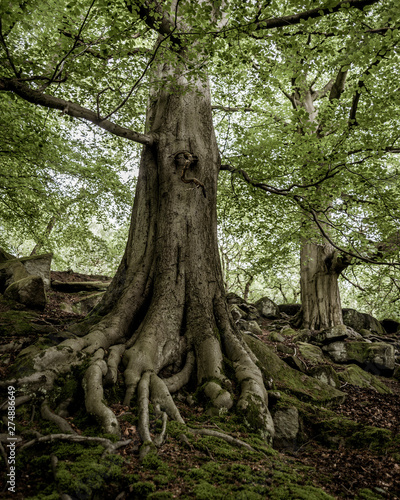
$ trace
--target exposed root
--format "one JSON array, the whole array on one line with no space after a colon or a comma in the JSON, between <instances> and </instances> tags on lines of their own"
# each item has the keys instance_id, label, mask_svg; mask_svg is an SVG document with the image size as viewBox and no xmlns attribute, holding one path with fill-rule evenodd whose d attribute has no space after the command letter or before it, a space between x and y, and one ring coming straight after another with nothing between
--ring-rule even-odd
<instances>
[{"instance_id":1,"label":"exposed root","mask_svg":"<svg viewBox=\"0 0 400 500\"><path fill-rule=\"evenodd\" d=\"M138 420L139 418L138 427L139 433L144 443L149 442L153 442L150 435L149 424L149 394L150 376L150 372L145 372L142 377L139 383L138 388Z\"/></svg>"},{"instance_id":2,"label":"exposed root","mask_svg":"<svg viewBox=\"0 0 400 500\"><path fill-rule=\"evenodd\" d=\"M209 429L196 429L188 427L189 432L196 435L204 435L208 436L215 437L225 440L229 444L244 448L250 451L257 451L247 443L239 439L233 437L227 434Z\"/></svg>"},{"instance_id":3,"label":"exposed root","mask_svg":"<svg viewBox=\"0 0 400 500\"><path fill-rule=\"evenodd\" d=\"M182 387L188 383L191 375L193 371L195 363L195 358L194 354L191 350L187 355L186 362L182 370L178 373L164 380L164 382L170 393L178 392Z\"/></svg>"},{"instance_id":4,"label":"exposed root","mask_svg":"<svg viewBox=\"0 0 400 500\"><path fill-rule=\"evenodd\" d=\"M184 423L184 421L181 416L166 385L163 380L153 373L150 380L151 395L151 399L155 404L159 404L161 408L165 411L170 418L177 421L177 422Z\"/></svg>"},{"instance_id":5,"label":"exposed root","mask_svg":"<svg viewBox=\"0 0 400 500\"><path fill-rule=\"evenodd\" d=\"M121 447L125 446L131 442L130 438L129 440L121 440L115 443L106 438L84 436L76 434L73 435L69 434L52 434L50 435L42 436L34 439L26 443L19 448L22 450L32 446L37 443L52 442L58 440L62 440L83 443L93 442L102 445L107 453L113 453Z\"/></svg>"},{"instance_id":6,"label":"exposed root","mask_svg":"<svg viewBox=\"0 0 400 500\"><path fill-rule=\"evenodd\" d=\"M164 411L162 414L162 429L159 435L156 436L153 441L154 441L154 443L157 447L161 447L165 439L166 430L167 426L168 417L166 413Z\"/></svg>"},{"instance_id":7,"label":"exposed root","mask_svg":"<svg viewBox=\"0 0 400 500\"><path fill-rule=\"evenodd\" d=\"M65 419L58 415L57 415L50 410L47 400L44 400L41 406L41 415L43 419L48 420L54 423L60 429L62 433L71 434L77 434L70 425Z\"/></svg>"},{"instance_id":8,"label":"exposed root","mask_svg":"<svg viewBox=\"0 0 400 500\"><path fill-rule=\"evenodd\" d=\"M32 396L28 395L24 395L16 398L13 405L15 407L17 407L28 402L32 399ZM9 406L9 404L8 400L5 400L0 406L0 410L3 411L7 411Z\"/></svg>"},{"instance_id":9,"label":"exposed root","mask_svg":"<svg viewBox=\"0 0 400 500\"><path fill-rule=\"evenodd\" d=\"M107 365L103 359L104 355L104 349L98 349L98 351L93 355L91 363L84 376L82 383L85 394L85 405L88 413L94 415L99 422L105 432L120 436L120 427L117 419L114 413L104 403L103 378L107 372Z\"/></svg>"},{"instance_id":10,"label":"exposed root","mask_svg":"<svg viewBox=\"0 0 400 500\"><path fill-rule=\"evenodd\" d=\"M118 344L120 345L115 345L111 347L107 362L108 370L106 377L107 383L113 385L117 382L118 368L126 348L125 344Z\"/></svg>"}]
</instances>

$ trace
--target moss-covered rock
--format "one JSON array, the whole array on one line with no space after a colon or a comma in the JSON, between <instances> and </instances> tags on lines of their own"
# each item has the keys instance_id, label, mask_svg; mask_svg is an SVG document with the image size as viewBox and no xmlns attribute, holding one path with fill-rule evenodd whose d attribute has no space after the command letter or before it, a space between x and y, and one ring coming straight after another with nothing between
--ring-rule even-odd
<instances>
[{"instance_id":1,"label":"moss-covered rock","mask_svg":"<svg viewBox=\"0 0 400 500\"><path fill-rule=\"evenodd\" d=\"M286 391L295 395L301 399L326 404L339 404L344 401L345 397L344 393L317 380L291 368L274 353L270 348L260 341L249 335L244 335L245 340L258 359L260 368L266 380L272 379L276 389Z\"/></svg>"},{"instance_id":2,"label":"moss-covered rock","mask_svg":"<svg viewBox=\"0 0 400 500\"><path fill-rule=\"evenodd\" d=\"M305 360L307 364L316 365L322 365L326 364L326 359L324 356L323 352L320 347L311 344L306 342L298 342L299 351L301 355Z\"/></svg>"},{"instance_id":3,"label":"moss-covered rock","mask_svg":"<svg viewBox=\"0 0 400 500\"><path fill-rule=\"evenodd\" d=\"M337 363L356 363L362 366L365 370L370 371L376 374L392 375L395 365L395 355L394 346L386 343L380 342L371 343L355 341L353 342L335 342L323 347L323 350L328 353L331 358Z\"/></svg>"},{"instance_id":4,"label":"moss-covered rock","mask_svg":"<svg viewBox=\"0 0 400 500\"><path fill-rule=\"evenodd\" d=\"M39 276L31 275L14 282L5 290L4 294L5 298L16 301L25 305L30 308L42 310L45 308L47 301L43 279Z\"/></svg>"},{"instance_id":5,"label":"moss-covered rock","mask_svg":"<svg viewBox=\"0 0 400 500\"><path fill-rule=\"evenodd\" d=\"M308 372L309 375L326 384L336 388L340 388L340 381L334 369L331 365L318 365L320 366L315 366L311 368Z\"/></svg>"},{"instance_id":6,"label":"moss-covered rock","mask_svg":"<svg viewBox=\"0 0 400 500\"><path fill-rule=\"evenodd\" d=\"M380 393L391 393L391 391L384 383L380 378L372 374L365 371L358 366L353 364L348 366L345 370L338 373L338 377L342 382L364 388L373 388Z\"/></svg>"}]
</instances>

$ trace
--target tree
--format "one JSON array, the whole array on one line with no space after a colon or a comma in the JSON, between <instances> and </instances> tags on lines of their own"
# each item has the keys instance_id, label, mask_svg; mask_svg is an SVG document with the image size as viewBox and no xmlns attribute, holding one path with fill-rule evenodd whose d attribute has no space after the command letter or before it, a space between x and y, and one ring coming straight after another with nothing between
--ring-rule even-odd
<instances>
[{"instance_id":1,"label":"tree","mask_svg":"<svg viewBox=\"0 0 400 500\"><path fill-rule=\"evenodd\" d=\"M50 391L57 376L67 374L75 364L89 363L83 379L87 411L97 417L106 433L120 434L116 415L103 403L103 376L115 383L118 366L123 356L125 367L125 404L130 404L134 395L138 396L139 428L142 439L150 450L148 406L150 400L175 420L183 421L170 394L187 383L192 375L210 403L210 412L227 411L235 404L230 378L234 377L241 391L236 401L236 410L268 440L273 434L273 424L267 406L267 393L256 358L237 331L227 307L217 243L216 195L220 158L212 121L210 89L206 69L222 51L228 54L230 37L248 30L261 33L336 13L344 14L371 4L374 0L355 0L325 8L311 1L310 10L300 11L295 1L288 16L285 8L232 3L228 8L221 2L148 2L109 3L91 2L51 3L51 9L39 2L6 7L2 20L3 74L0 80L0 90L13 93L30 103L61 111L65 115L87 120L115 135L143 144L140 168L127 246L117 273L102 302L90 320L92 324L87 334L46 350L32 359L33 373L16 381ZM144 97L148 99L144 132L131 129L143 118ZM35 40L27 35L26 24L35 23ZM251 14L250 23L243 16Z\"/></svg>"},{"instance_id":2,"label":"tree","mask_svg":"<svg viewBox=\"0 0 400 500\"><path fill-rule=\"evenodd\" d=\"M387 234L395 234L399 219L397 198L389 186L399 179L389 155L398 152L396 131L387 115L397 116L396 79L390 76L397 63L398 32L390 29L386 12L378 9L372 26L365 30L354 28L357 16L324 20L317 29L291 28L272 44L261 36L243 46L241 57L246 59L248 70L260 83L253 95L253 105L241 110L258 114L252 124L253 133L245 131L247 124L238 127L239 156L230 149L225 169L240 175L251 185L268 193L288 198L300 208L297 217L302 236L300 264L303 326L312 329L326 328L343 323L338 283L339 276L350 263L357 261L372 262L393 261L394 254L377 255L365 237L362 222L374 212L374 230L371 223L368 232L374 239L379 231L383 240ZM271 130L267 140L261 130L267 124ZM274 97L278 93L286 97L287 103ZM240 107L231 106L224 111L240 111ZM382 81L387 90L382 94Z\"/></svg>"}]
</instances>

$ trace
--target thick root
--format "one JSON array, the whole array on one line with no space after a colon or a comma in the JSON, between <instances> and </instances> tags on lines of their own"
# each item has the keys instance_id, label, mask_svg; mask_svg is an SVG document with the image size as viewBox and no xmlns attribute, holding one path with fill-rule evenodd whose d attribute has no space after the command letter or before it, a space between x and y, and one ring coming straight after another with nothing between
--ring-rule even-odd
<instances>
[{"instance_id":1,"label":"thick root","mask_svg":"<svg viewBox=\"0 0 400 500\"><path fill-rule=\"evenodd\" d=\"M195 358L194 354L191 350L187 355L186 362L182 370L178 373L172 376L167 379L163 379L165 384L170 393L178 392L182 387L188 383L191 375L193 371L195 363Z\"/></svg>"},{"instance_id":2,"label":"thick root","mask_svg":"<svg viewBox=\"0 0 400 500\"><path fill-rule=\"evenodd\" d=\"M100 348L93 357L91 363L84 376L82 384L85 392L85 402L87 413L94 415L102 427L104 432L120 436L120 427L117 419L114 413L104 403L103 378L107 372L107 365L103 359L104 355L104 351Z\"/></svg>"}]
</instances>

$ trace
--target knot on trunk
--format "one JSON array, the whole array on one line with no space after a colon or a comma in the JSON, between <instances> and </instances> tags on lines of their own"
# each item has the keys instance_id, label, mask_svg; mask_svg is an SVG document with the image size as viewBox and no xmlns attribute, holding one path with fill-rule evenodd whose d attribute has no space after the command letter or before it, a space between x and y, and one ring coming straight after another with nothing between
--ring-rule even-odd
<instances>
[{"instance_id":1,"label":"knot on trunk","mask_svg":"<svg viewBox=\"0 0 400 500\"><path fill-rule=\"evenodd\" d=\"M206 192L204 184L199 181L198 179L194 178L186 178L186 171L193 165L197 164L198 160L197 156L188 151L180 151L174 154L175 163L178 168L182 168L181 178L182 182L187 183L194 183L197 188L201 188L203 193L204 197L206 197Z\"/></svg>"}]
</instances>

